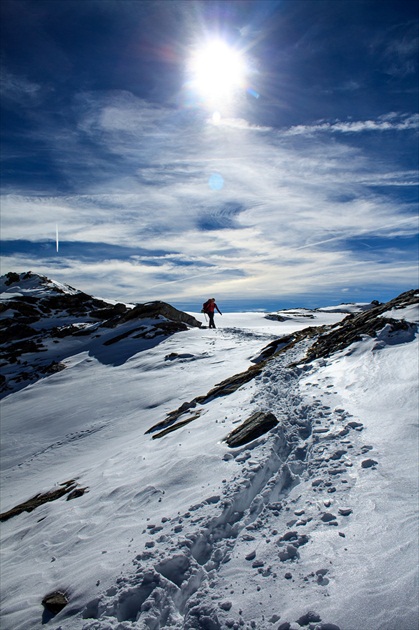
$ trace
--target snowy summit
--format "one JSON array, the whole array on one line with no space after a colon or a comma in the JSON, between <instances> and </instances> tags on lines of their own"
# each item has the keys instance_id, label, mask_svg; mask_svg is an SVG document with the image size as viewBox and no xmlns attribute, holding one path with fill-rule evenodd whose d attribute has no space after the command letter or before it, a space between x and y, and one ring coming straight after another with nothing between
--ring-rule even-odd
<instances>
[{"instance_id":1,"label":"snowy summit","mask_svg":"<svg viewBox=\"0 0 419 630\"><path fill-rule=\"evenodd\" d=\"M203 313L185 313L162 301L134 305L108 302L30 272L1 277L2 359L2 507L2 630L160 630L252 630L416 630L418 626L417 413L419 291L408 291L387 303L349 304L313 310L296 309L270 313L216 313L217 329L208 329Z\"/></svg>"}]
</instances>

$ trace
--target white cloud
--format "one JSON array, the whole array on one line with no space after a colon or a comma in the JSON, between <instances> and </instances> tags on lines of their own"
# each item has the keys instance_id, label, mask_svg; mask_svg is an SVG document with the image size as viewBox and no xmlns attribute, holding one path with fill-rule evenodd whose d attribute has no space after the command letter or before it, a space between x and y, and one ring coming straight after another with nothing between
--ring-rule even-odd
<instances>
[{"instance_id":1,"label":"white cloud","mask_svg":"<svg viewBox=\"0 0 419 630\"><path fill-rule=\"evenodd\" d=\"M372 186L408 186L415 182L413 172L400 167L390 160L372 161L363 146L350 146L341 141L330 141L329 134L390 129L403 132L417 125L417 117L389 114L374 121L322 123L312 126L294 127L286 132L251 126L245 121L227 120L217 126L192 113L155 107L124 92L108 95L83 94L77 101L78 126L64 143L65 130L46 129L42 133L63 175L75 183L76 193L64 195L16 194L5 196L2 203L3 239L37 241L54 238L57 223L61 242L77 241L105 246L101 260L84 259L82 250L70 258L36 259L14 254L7 263L22 270L39 265L42 272L98 295L136 300L149 299L197 298L205 290L221 296L239 297L306 293L322 287L347 286L359 279L370 284L393 282L399 272L406 281L413 281L413 266L394 251L383 266L379 251L366 254L347 243L352 239L373 236L383 239L415 234L416 227L411 206L373 191ZM211 190L207 182L212 173L221 174L225 186L220 190ZM123 261L105 245L131 248Z\"/></svg>"},{"instance_id":2,"label":"white cloud","mask_svg":"<svg viewBox=\"0 0 419 630\"><path fill-rule=\"evenodd\" d=\"M416 130L419 128L419 114L407 115L401 115L393 114L391 115L385 115L375 120L322 122L308 125L297 125L290 128L285 131L285 135L308 135L318 133L354 133L395 131Z\"/></svg>"}]
</instances>

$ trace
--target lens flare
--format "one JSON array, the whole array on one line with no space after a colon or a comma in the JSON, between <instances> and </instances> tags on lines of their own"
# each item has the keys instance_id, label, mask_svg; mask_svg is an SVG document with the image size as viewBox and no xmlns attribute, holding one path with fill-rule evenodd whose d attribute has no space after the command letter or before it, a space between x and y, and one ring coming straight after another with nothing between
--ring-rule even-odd
<instances>
[{"instance_id":1,"label":"lens flare","mask_svg":"<svg viewBox=\"0 0 419 630\"><path fill-rule=\"evenodd\" d=\"M211 190L215 191L219 191L223 189L224 185L224 180L221 174L217 173L212 173L209 178L208 183L209 186Z\"/></svg>"}]
</instances>

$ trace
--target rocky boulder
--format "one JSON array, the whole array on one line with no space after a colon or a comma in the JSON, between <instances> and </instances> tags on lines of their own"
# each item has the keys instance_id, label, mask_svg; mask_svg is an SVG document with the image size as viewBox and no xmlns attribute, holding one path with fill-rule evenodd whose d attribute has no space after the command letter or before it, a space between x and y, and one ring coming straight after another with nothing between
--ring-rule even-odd
<instances>
[{"instance_id":1,"label":"rocky boulder","mask_svg":"<svg viewBox=\"0 0 419 630\"><path fill-rule=\"evenodd\" d=\"M278 424L278 420L273 413L257 412L253 414L239 426L229 433L225 440L229 447L233 448L241 446L252 441L271 430L273 428Z\"/></svg>"}]
</instances>

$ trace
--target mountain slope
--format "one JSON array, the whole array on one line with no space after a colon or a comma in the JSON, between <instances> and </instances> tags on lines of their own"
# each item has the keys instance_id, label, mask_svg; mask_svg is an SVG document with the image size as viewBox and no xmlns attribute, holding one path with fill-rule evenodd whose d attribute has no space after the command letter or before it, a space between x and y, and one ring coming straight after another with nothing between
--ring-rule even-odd
<instances>
[{"instance_id":1,"label":"mountain slope","mask_svg":"<svg viewBox=\"0 0 419 630\"><path fill-rule=\"evenodd\" d=\"M331 629L413 630L418 622L414 583L417 567L415 512L417 492L415 425L417 421L417 293L412 292L387 305L342 306L339 311L283 312L267 320L262 314L231 314L218 319L225 327L212 331L193 325L149 347L132 348L124 361L104 361L88 347L75 346L63 359L66 369L9 394L3 399L3 513L33 496L61 488L80 491L68 502L66 494L6 520L2 525L3 628L40 628L43 621L53 628L89 630L183 628ZM257 422L270 414L276 420L266 432L236 447L227 446L226 437L252 417ZM59 590L67 603L58 615L42 605L43 598ZM171 428L186 423L154 440L160 422ZM364 318L352 338L353 320L362 315L368 316L369 333ZM130 335L105 348L134 344L136 340ZM125 332L125 322L110 332L114 338Z\"/></svg>"},{"instance_id":2,"label":"mountain slope","mask_svg":"<svg viewBox=\"0 0 419 630\"><path fill-rule=\"evenodd\" d=\"M182 330L187 330L188 326L201 326L201 322L163 302L153 302L130 307L121 303L111 304L90 296L67 285L58 284L44 277L29 272L25 274L10 273L0 279L0 292L2 296L0 310L3 332L0 337L2 368L1 391L3 396L22 388L35 381L65 368L64 360L78 352L85 351L101 360L116 365L122 363L135 353L151 347L169 335Z\"/></svg>"}]
</instances>

